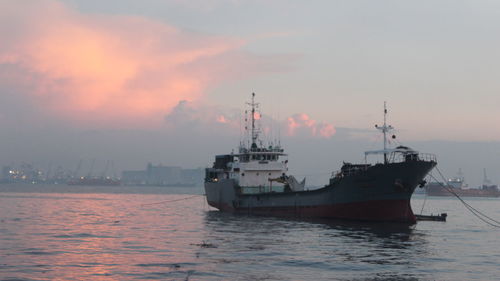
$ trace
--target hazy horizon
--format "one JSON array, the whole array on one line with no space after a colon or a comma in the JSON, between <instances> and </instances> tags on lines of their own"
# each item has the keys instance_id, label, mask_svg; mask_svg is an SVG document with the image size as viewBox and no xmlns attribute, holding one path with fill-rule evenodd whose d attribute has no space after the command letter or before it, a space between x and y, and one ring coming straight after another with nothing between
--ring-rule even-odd
<instances>
[{"instance_id":1,"label":"hazy horizon","mask_svg":"<svg viewBox=\"0 0 500 281\"><path fill-rule=\"evenodd\" d=\"M499 122L500 86L497 77L500 72L499 38L492 36L500 30L500 3L488 1L423 1L419 2L371 1L272 1L216 0L187 2L178 0L158 1L33 0L0 2L0 31L4 44L0 45L0 127L2 138L0 149L0 166L28 162L45 169L51 165L61 165L73 170L80 160L102 163L112 159L116 171L144 168L149 163L186 167L208 167L216 154L231 153L241 139L241 115L252 91L256 93L263 113L263 122L272 127L269 139L279 138L289 156L291 173L308 177L308 182L320 184L345 161L356 162L363 160L363 151L381 148L381 135L372 127L383 122L382 110L384 101L389 105L388 123L396 127L397 141L420 151L437 154L440 170L448 177L454 177L460 167L470 186L476 187L482 183L484 168L493 184L500 182L500 130L495 129Z\"/></svg>"}]
</instances>

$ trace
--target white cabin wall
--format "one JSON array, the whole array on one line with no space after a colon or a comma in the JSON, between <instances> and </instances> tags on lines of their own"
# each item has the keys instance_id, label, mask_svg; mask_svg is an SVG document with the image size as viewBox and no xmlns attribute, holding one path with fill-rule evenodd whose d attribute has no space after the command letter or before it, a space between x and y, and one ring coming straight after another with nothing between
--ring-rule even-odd
<instances>
[{"instance_id":1,"label":"white cabin wall","mask_svg":"<svg viewBox=\"0 0 500 281\"><path fill-rule=\"evenodd\" d=\"M272 178L277 178L281 176L283 172L279 171L245 171L243 177L240 173L239 180L239 185L242 186L270 186L270 182L269 179ZM273 181L271 186L283 186L283 184L278 182Z\"/></svg>"},{"instance_id":2,"label":"white cabin wall","mask_svg":"<svg viewBox=\"0 0 500 281\"><path fill-rule=\"evenodd\" d=\"M287 173L287 162L283 161L278 162L276 161L270 161L266 163L255 161L249 162L234 162L230 164L231 170L229 177L233 179L241 186L252 187L256 187L260 186L264 187L268 187L271 185L269 181L270 178L276 179ZM273 187L283 186L284 184L274 181L272 183ZM238 171L233 171L236 169Z\"/></svg>"}]
</instances>

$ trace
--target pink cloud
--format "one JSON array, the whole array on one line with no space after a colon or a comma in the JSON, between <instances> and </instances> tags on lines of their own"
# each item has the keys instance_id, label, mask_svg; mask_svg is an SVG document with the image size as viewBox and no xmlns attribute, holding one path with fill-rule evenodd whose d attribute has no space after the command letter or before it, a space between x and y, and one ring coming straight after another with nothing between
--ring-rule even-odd
<instances>
[{"instance_id":1,"label":"pink cloud","mask_svg":"<svg viewBox=\"0 0 500 281\"><path fill-rule=\"evenodd\" d=\"M96 126L128 127L149 125L154 126L161 124L164 116L182 100L196 101L203 97L207 90L225 81L255 73L262 69L266 71L280 70L286 63L278 58L252 56L240 50L247 43L243 39L207 35L184 31L164 23L136 16L113 16L82 14L55 0L35 1L0 1L0 17L3 21L0 34L3 39L0 48L0 81L28 97L33 106L46 114L78 124L88 124Z\"/></svg>"},{"instance_id":2,"label":"pink cloud","mask_svg":"<svg viewBox=\"0 0 500 281\"><path fill-rule=\"evenodd\" d=\"M225 123L224 124L229 122L224 115L220 115L216 117L217 122L221 123Z\"/></svg>"},{"instance_id":3,"label":"pink cloud","mask_svg":"<svg viewBox=\"0 0 500 281\"><path fill-rule=\"evenodd\" d=\"M181 101L166 117L167 125L173 129L187 128L190 130L201 130L213 134L217 134L223 131L227 134L235 135L239 134L244 135L244 128L250 126L250 121L245 125L245 119L240 110L209 106L202 104L185 101ZM274 135L278 136L280 131L285 131L289 137L309 137L330 138L336 133L336 129L332 124L325 122L320 122L310 118L308 114L302 113L293 115L284 120L276 120L267 115L258 113L257 124L260 130L262 140L266 140ZM274 141L272 138L268 140Z\"/></svg>"},{"instance_id":4,"label":"pink cloud","mask_svg":"<svg viewBox=\"0 0 500 281\"><path fill-rule=\"evenodd\" d=\"M293 136L299 133L304 134L308 134L312 136L319 137L329 138L334 135L336 131L334 125L324 122L318 122L315 120L310 118L307 114L303 113L299 113L291 116L287 118L287 133L289 136Z\"/></svg>"}]
</instances>

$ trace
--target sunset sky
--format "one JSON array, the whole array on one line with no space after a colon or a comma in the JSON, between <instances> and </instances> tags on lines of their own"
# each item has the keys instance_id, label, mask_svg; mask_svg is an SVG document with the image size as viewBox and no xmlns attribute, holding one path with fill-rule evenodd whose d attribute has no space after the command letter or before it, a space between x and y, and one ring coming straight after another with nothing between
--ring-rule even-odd
<instances>
[{"instance_id":1,"label":"sunset sky","mask_svg":"<svg viewBox=\"0 0 500 281\"><path fill-rule=\"evenodd\" d=\"M273 132L292 147L287 152L316 158L298 167L306 174L314 170L334 170L343 157L360 157L363 151L380 144L380 138L372 126L382 120L383 101L388 103L390 123L396 127L399 142L419 145L443 158L444 169L452 176L460 166L478 183L484 168L488 168L494 180L500 169L500 114L500 1L356 1L214 0L192 1L170 0L33 0L0 1L0 125L3 137L1 164L17 163L21 161L58 162L74 165L81 158L115 159L124 168L140 168L148 161L180 166L207 165L213 154L229 152L239 141L241 110L253 91L262 105L263 120L271 124ZM183 148L170 153L171 146L184 143ZM309 166L316 161L325 167L314 169ZM456 163L470 160L471 154L475 163ZM316 147L310 152L304 147ZM347 149L353 154L342 154ZM324 155L328 160L317 160Z\"/></svg>"}]
</instances>

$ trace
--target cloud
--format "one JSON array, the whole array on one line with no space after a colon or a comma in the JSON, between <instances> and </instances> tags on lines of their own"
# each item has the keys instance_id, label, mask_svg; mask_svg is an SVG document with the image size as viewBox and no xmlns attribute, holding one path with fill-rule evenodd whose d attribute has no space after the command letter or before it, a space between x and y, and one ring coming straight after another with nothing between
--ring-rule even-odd
<instances>
[{"instance_id":1,"label":"cloud","mask_svg":"<svg viewBox=\"0 0 500 281\"><path fill-rule=\"evenodd\" d=\"M184 100L178 103L165 117L166 125L168 130L178 133L186 133L198 135L202 134L203 135L222 134L227 136L236 135L240 132L240 112L237 110L208 105L197 102L191 102Z\"/></svg>"},{"instance_id":2,"label":"cloud","mask_svg":"<svg viewBox=\"0 0 500 281\"><path fill-rule=\"evenodd\" d=\"M34 1L0 1L0 35L3 39L0 48L0 82L11 95L23 95L27 97L28 105L47 115L75 123L101 127L113 127L156 126L162 123L163 116L181 101L197 101L211 88L222 82L268 71L280 71L287 68L288 59L277 56L256 56L240 50L247 42L243 39L209 35L185 31L164 23L137 16L82 14L55 0Z\"/></svg>"},{"instance_id":3,"label":"cloud","mask_svg":"<svg viewBox=\"0 0 500 281\"><path fill-rule=\"evenodd\" d=\"M249 117L245 119L243 111L207 105L185 101L181 101L165 118L168 127L173 130L185 130L214 134L218 134L223 133L227 135L244 135L245 128L250 128L251 125ZM336 129L332 124L325 122L319 122L312 119L305 113L295 114L283 120L276 120L268 115L259 112L255 112L256 127L260 128L261 139L268 141L274 141L274 137L278 136L281 131L285 131L288 137L309 138L330 138L336 133Z\"/></svg>"},{"instance_id":4,"label":"cloud","mask_svg":"<svg viewBox=\"0 0 500 281\"><path fill-rule=\"evenodd\" d=\"M300 134L305 134L317 137L329 138L333 136L336 132L335 128L332 124L325 122L319 122L315 120L310 118L307 114L303 113L299 113L291 116L287 118L287 131L288 135L292 136Z\"/></svg>"}]
</instances>

